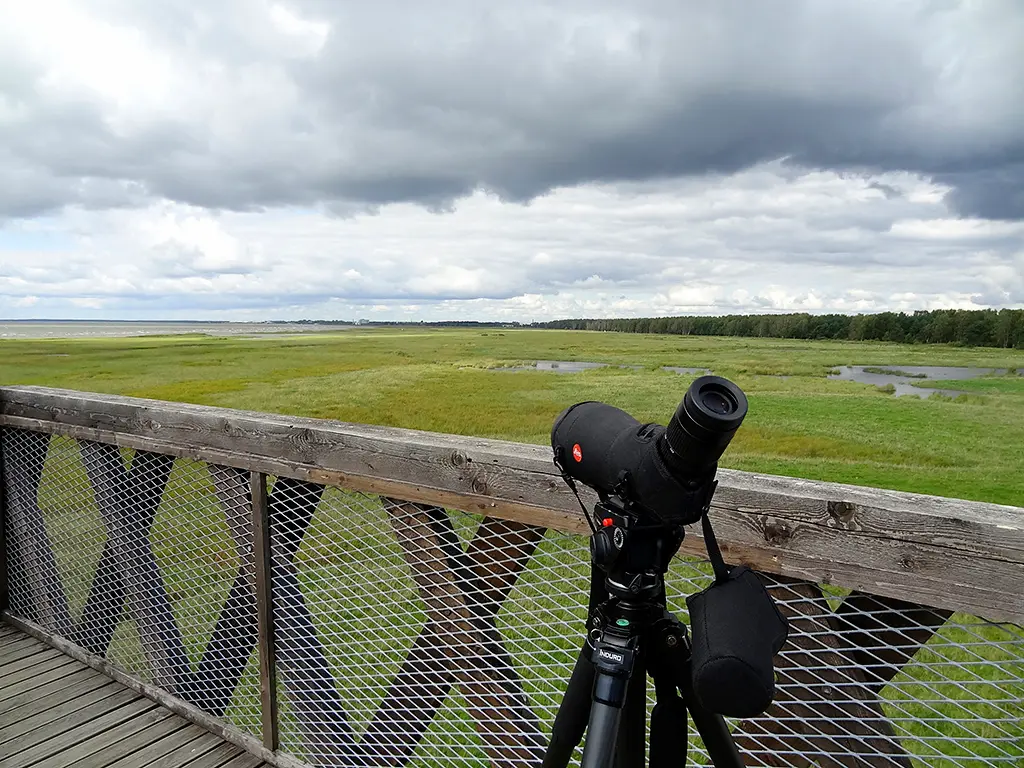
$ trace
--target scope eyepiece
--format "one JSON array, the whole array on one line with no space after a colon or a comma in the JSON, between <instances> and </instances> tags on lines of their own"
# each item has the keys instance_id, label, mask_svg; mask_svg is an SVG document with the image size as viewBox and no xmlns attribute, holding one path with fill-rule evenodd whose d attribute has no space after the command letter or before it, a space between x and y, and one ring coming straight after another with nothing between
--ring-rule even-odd
<instances>
[{"instance_id":1,"label":"scope eyepiece","mask_svg":"<svg viewBox=\"0 0 1024 768\"><path fill-rule=\"evenodd\" d=\"M710 375L698 378L690 386L667 427L664 437L665 450L662 455L674 472L686 477L699 477L715 466L745 417L748 409L747 399L741 389L725 378Z\"/></svg>"}]
</instances>

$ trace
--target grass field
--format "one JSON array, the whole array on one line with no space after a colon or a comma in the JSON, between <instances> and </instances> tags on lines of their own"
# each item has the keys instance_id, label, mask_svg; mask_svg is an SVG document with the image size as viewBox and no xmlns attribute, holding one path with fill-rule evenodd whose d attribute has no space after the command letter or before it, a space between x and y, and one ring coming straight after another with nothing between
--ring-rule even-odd
<instances>
[{"instance_id":1,"label":"grass field","mask_svg":"<svg viewBox=\"0 0 1024 768\"><path fill-rule=\"evenodd\" d=\"M958 382L950 386L972 392L955 400L896 398L872 386L826 379L827 371L842 365L867 365L891 369L920 364L1024 369L1024 351L878 343L694 337L540 330L449 330L412 327L249 339L194 336L0 342L0 384L37 384L541 443L546 443L553 419L568 403L595 398L626 409L640 419L666 423L693 377L660 370L661 366L703 367L734 380L749 394L750 414L721 463L735 468L1024 506L1024 379L1013 375ZM539 359L589 361L635 366L640 369L610 367L575 373L493 370Z\"/></svg>"},{"instance_id":2,"label":"grass field","mask_svg":"<svg viewBox=\"0 0 1024 768\"><path fill-rule=\"evenodd\" d=\"M895 398L872 386L826 379L828 371L840 365L1024 367L1024 352L883 344L652 336L553 331L357 330L338 333L255 339L191 337L0 342L0 384L36 384L545 443L554 415L571 402L597 398L626 409L642 420L667 421L692 378L660 370L663 365L709 368L733 380L749 394L751 413L725 456L725 466L1021 505L1024 500L1024 380L1009 376L955 382L954 388L973 392L957 400ZM376 709L425 616L383 511L357 496L333 489L321 504L296 562L302 587L353 723L360 728ZM957 614L884 694L886 712L921 765L982 765L985 758L1015 761L1024 753L1020 681L1013 682L1022 647L1003 629ZM546 730L557 703L558 683L567 677L578 638L586 583L586 548L579 537L549 534L497 621ZM237 570L232 543L203 468L179 461L151 537L190 656L197 660ZM66 586L76 613L85 597L104 535L73 446L65 440L58 463L67 474L44 478L45 509ZM483 757L460 695L454 693L428 730L425 754L464 754L469 765ZM253 660L228 716L241 727L256 732L259 696ZM611 367L571 374L493 370L539 359L606 362L640 369ZM706 567L682 563L672 571L673 608L685 615L682 597L704 584ZM127 622L119 628L111 653L125 666L145 676L138 639ZM284 695L284 744L297 747ZM477 520L452 513L463 540Z\"/></svg>"}]
</instances>

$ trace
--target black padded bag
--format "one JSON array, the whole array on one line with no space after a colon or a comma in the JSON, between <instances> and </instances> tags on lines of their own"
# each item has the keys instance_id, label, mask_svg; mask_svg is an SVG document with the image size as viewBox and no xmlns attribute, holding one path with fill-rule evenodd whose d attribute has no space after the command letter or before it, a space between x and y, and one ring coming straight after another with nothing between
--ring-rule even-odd
<instances>
[{"instance_id":1,"label":"black padded bag","mask_svg":"<svg viewBox=\"0 0 1024 768\"><path fill-rule=\"evenodd\" d=\"M730 568L724 563L706 513L702 519L705 543L716 575L715 582L705 590L687 598L692 636L692 676L694 692L701 706L713 713L735 717L750 717L763 713L772 702L775 693L773 659L788 638L788 624L755 572L744 566Z\"/></svg>"}]
</instances>

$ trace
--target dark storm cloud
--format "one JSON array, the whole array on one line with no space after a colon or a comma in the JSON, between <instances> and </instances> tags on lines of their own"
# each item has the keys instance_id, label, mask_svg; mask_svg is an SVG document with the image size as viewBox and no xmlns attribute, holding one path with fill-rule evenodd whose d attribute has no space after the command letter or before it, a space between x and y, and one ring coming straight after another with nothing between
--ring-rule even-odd
<instances>
[{"instance_id":1,"label":"dark storm cloud","mask_svg":"<svg viewBox=\"0 0 1024 768\"><path fill-rule=\"evenodd\" d=\"M936 179L942 183L952 185L954 189L950 195L950 203L959 211L967 215L1007 219L1024 218L1024 160L994 169L937 174Z\"/></svg>"},{"instance_id":2,"label":"dark storm cloud","mask_svg":"<svg viewBox=\"0 0 1024 768\"><path fill-rule=\"evenodd\" d=\"M265 206L325 204L334 211L408 200L439 209L480 186L522 201L559 187L595 181L624 182L734 171L785 156L794 166L859 171L903 170L925 174L953 188L949 201L961 214L1010 219L1024 218L1024 6L1018 2L739 2L523 2L509 3L298 0L277 6L243 2L146 4L104 0L75 6L110 24L136 26L168 70L167 107L122 96L56 91L48 85L48 56L11 43L0 50L0 136L0 216L26 216L74 202L88 206L126 204L138 191L200 206L244 210Z\"/></svg>"}]
</instances>

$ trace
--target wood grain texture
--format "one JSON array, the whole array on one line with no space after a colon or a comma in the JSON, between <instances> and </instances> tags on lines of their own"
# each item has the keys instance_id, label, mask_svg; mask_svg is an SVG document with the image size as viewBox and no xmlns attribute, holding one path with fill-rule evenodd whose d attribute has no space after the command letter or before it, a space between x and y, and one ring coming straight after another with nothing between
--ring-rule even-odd
<instances>
[{"instance_id":1,"label":"wood grain texture","mask_svg":"<svg viewBox=\"0 0 1024 768\"><path fill-rule=\"evenodd\" d=\"M16 710L0 712L0 747L7 741L55 720L75 713L89 705L120 693L132 696L138 695L107 679L104 686L82 693L69 690L67 694L45 696Z\"/></svg>"},{"instance_id":2,"label":"wood grain texture","mask_svg":"<svg viewBox=\"0 0 1024 768\"><path fill-rule=\"evenodd\" d=\"M0 768L20 768L45 759L97 734L103 733L154 710L156 705L142 697L138 697L130 702L92 718L75 722L61 721L60 727L68 729L55 734L31 732L9 743L10 757L0 758Z\"/></svg>"},{"instance_id":3,"label":"wood grain texture","mask_svg":"<svg viewBox=\"0 0 1024 768\"><path fill-rule=\"evenodd\" d=\"M485 439L34 387L0 388L0 423L189 456L260 471L573 532L587 531L576 500L560 480L547 447ZM828 483L723 470L711 515L727 558L765 572L826 583L948 610L960 610L997 620L1024 621L1024 512L1021 508ZM704 556L699 531L691 531L681 552ZM596 497L584 488L584 501L591 504Z\"/></svg>"},{"instance_id":4,"label":"wood grain texture","mask_svg":"<svg viewBox=\"0 0 1024 768\"><path fill-rule=\"evenodd\" d=\"M136 717L86 739L34 765L33 768L67 768L71 766L78 768L97 768L105 763L105 759L108 754L115 759L147 745L155 738L161 738L185 726L186 721L161 708L157 707Z\"/></svg>"},{"instance_id":5,"label":"wood grain texture","mask_svg":"<svg viewBox=\"0 0 1024 768\"><path fill-rule=\"evenodd\" d=\"M238 748L227 744L198 726L191 725L174 734L128 756L107 765L103 768L172 768L177 768L192 764L198 758L208 754L219 746L223 746L233 754L241 753Z\"/></svg>"},{"instance_id":6,"label":"wood grain texture","mask_svg":"<svg viewBox=\"0 0 1024 768\"><path fill-rule=\"evenodd\" d=\"M80 446L83 461L107 534L107 540L83 614L83 621L71 636L93 652L103 655L125 606L137 625L141 645L155 683L172 693L186 685L191 673L181 633L174 616L169 596L149 538L159 503L167 484L173 462L173 457L149 452L136 452L130 469L126 468L118 449L108 444L83 441ZM95 630L105 641L103 648L90 644Z\"/></svg>"},{"instance_id":7,"label":"wood grain texture","mask_svg":"<svg viewBox=\"0 0 1024 768\"><path fill-rule=\"evenodd\" d=\"M91 768L141 768L145 766L178 766L186 761L182 759L176 759L168 754L193 744L199 739L212 739L215 743L217 739L197 726L192 725L180 718L172 718L176 726L175 730L142 746L135 744L131 750L124 750L119 758L112 752L105 750L101 753L102 762L96 761ZM87 763L75 768L90 768Z\"/></svg>"},{"instance_id":8,"label":"wood grain texture","mask_svg":"<svg viewBox=\"0 0 1024 768\"><path fill-rule=\"evenodd\" d=\"M5 665L0 669L0 696L4 696L4 689L10 686L19 685L25 680L42 673L54 672L56 674L60 674L58 670L68 665L70 661L58 652L50 649L39 656L17 662L13 664Z\"/></svg>"},{"instance_id":9,"label":"wood grain texture","mask_svg":"<svg viewBox=\"0 0 1024 768\"><path fill-rule=\"evenodd\" d=\"M70 672L64 672L59 676L50 678L48 682L38 680L31 686L19 686L5 697L5 708L8 712L50 694L59 694L77 686L75 690L90 690L94 687L98 687L106 683L101 675L92 670L83 669L79 667Z\"/></svg>"},{"instance_id":10,"label":"wood grain texture","mask_svg":"<svg viewBox=\"0 0 1024 768\"><path fill-rule=\"evenodd\" d=\"M3 711L0 715L0 730L17 723L37 712L59 705L67 704L81 696L88 704L91 696L112 683L98 674L93 676L76 680L69 679L66 684L56 690L50 689L41 684L34 684L27 690L23 689L18 695L5 697Z\"/></svg>"},{"instance_id":11,"label":"wood grain texture","mask_svg":"<svg viewBox=\"0 0 1024 768\"><path fill-rule=\"evenodd\" d=\"M237 748L230 744L220 744L207 751L197 755L183 764L183 768L221 768L227 760L231 759L237 755ZM124 768L148 768L145 766L137 765Z\"/></svg>"},{"instance_id":12,"label":"wood grain texture","mask_svg":"<svg viewBox=\"0 0 1024 768\"><path fill-rule=\"evenodd\" d=\"M107 677L193 723L201 726L225 741L279 768L309 768L307 764L280 752L273 753L263 747L261 741L218 719L199 709L189 702L177 697L158 687L134 677L106 659L90 653L84 649L34 623L4 611L0 616L0 620L17 629L36 638Z\"/></svg>"},{"instance_id":13,"label":"wood grain texture","mask_svg":"<svg viewBox=\"0 0 1024 768\"><path fill-rule=\"evenodd\" d=\"M19 751L26 750L74 728L77 723L88 722L132 703L144 702L145 700L136 693L123 688L114 695L97 699L77 709L68 716L47 718L42 726L15 733L9 738L5 738L0 754L15 754ZM152 702L146 702L151 708Z\"/></svg>"}]
</instances>

